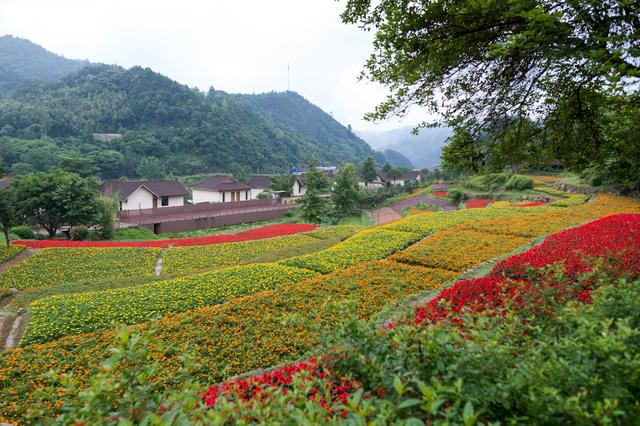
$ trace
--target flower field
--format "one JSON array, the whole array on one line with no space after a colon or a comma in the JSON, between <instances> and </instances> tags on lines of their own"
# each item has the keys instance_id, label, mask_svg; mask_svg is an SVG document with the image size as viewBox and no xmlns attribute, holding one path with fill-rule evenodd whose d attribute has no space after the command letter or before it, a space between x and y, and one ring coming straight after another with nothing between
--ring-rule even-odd
<instances>
[{"instance_id":1,"label":"flower field","mask_svg":"<svg viewBox=\"0 0 640 426\"><path fill-rule=\"evenodd\" d=\"M0 247L0 263L2 263L11 259L12 259L25 249L25 246L19 245L12 245L8 246L4 246Z\"/></svg>"},{"instance_id":2,"label":"flower field","mask_svg":"<svg viewBox=\"0 0 640 426\"><path fill-rule=\"evenodd\" d=\"M295 283L318 274L311 271L272 264L260 264L243 266L207 273L118 289L53 296L38 300L31 304L32 318L20 343L23 345L55 339L71 334L76 334L115 326L119 324L132 324L151 320L170 313L177 313L201 307L219 304L234 298Z\"/></svg>"},{"instance_id":3,"label":"flower field","mask_svg":"<svg viewBox=\"0 0 640 426\"><path fill-rule=\"evenodd\" d=\"M315 404L331 418L352 416L360 420L376 418L377 408L366 410L364 401L370 400L369 407L383 407L385 398L392 398L391 405L397 407L398 416L415 406L417 411L413 418L425 419L428 425L431 419L449 419L457 410L462 418L462 409L439 410L439 406L421 403L427 396L446 398L451 388L443 386L443 381L459 381L469 374L481 381L478 386L467 383L456 396L471 398L468 394L475 391L484 396L472 398L476 404L482 399L495 408L498 420L508 413L528 410L527 403L519 407L513 405L514 398L521 398L528 394L518 389L523 383L507 381L504 376L494 374L502 362L502 368L519 370L520 355L532 343L508 327L513 320L506 318L511 312L526 318L518 325L529 333L546 333L544 329L526 328L526 323L544 316L550 318L562 311L562 307L569 299L590 303L589 289L576 289L571 281L553 279L548 282L511 281L498 275L462 281L443 290L425 305L415 310L412 320L400 323L400 331L392 324L388 333L357 335L351 348L340 347L333 353L262 374L209 387L202 395L203 401L209 408L223 411L228 418L259 419L265 412L277 415L279 419L290 418L288 412L282 412L283 405L309 414ZM563 246L562 255L578 256L595 241L579 240L581 236L596 234L611 236L618 242L598 254L618 257L636 249L640 240L639 215L622 215L597 221L576 229L550 237L552 247ZM491 330L507 322L507 334L501 335L502 340L489 341L475 338L485 322L474 332L462 333L451 330L458 338L452 346L460 361L446 352L450 342L445 334L438 334L439 340L428 333L419 341L410 340L428 326L439 324L444 332L452 327L474 327L478 315L495 318ZM616 369L624 375L637 369L616 368L622 361L613 361L625 347L607 347L601 334L593 346L599 356L591 357L586 366L587 372L595 363L607 366L605 373L592 372L607 377ZM492 344L504 351L508 344L513 344L514 354L509 353L504 360L487 357ZM633 377L624 382L617 380L615 389L626 386L627 391L618 392L631 408L635 403L624 394L638 385ZM530 259L541 254L536 247L525 255L505 261L515 265L531 265ZM403 385L400 374L422 374L417 390L411 391L411 375ZM578 365L585 363L574 355L581 345L576 342L568 347L569 360ZM548 415L554 419L557 415L581 418L586 413L565 413L564 404L559 404L560 413ZM529 378L528 383L539 383L534 372L527 369L521 373ZM548 391L555 378L547 377L541 381L543 391ZM316 392L308 390L312 385L314 389L326 389L325 398L318 401ZM494 389L501 394L513 393L505 398L495 398ZM634 355L627 355L628 366L637 361ZM569 329L573 326L561 320L559 327ZM578 385L569 388L576 388L586 396L586 388ZM365 393L352 400L352 394L357 390ZM620 416L633 419L633 414L620 412ZM544 268L546 261L537 262L535 268ZM417 352L413 359L404 359L412 351ZM600 378L589 384L600 388ZM585 263L591 267L595 261L591 257ZM551 332L551 341L562 337ZM508 391L504 383L517 387ZM464 416L468 418L469 409L465 407ZM539 364L529 366L539 369L544 366ZM544 354L553 349L545 346ZM529 395L535 400L542 395ZM542 349L533 346L536 354ZM385 363L389 358L398 362ZM297 380L303 371L302 381ZM299 396L289 398L290 393ZM284 392L274 393L278 388ZM566 397L559 396L563 403Z\"/></svg>"},{"instance_id":4,"label":"flower field","mask_svg":"<svg viewBox=\"0 0 640 426\"><path fill-rule=\"evenodd\" d=\"M199 366L194 373L195 377L215 382L235 374L296 359L317 346L321 333L336 325L335 309L330 308L351 301L356 317L364 319L371 318L388 304L401 300L410 295L436 289L455 278L456 274L448 271L406 265L385 261L376 261L355 266L348 269L274 290L258 293L220 305L202 308L187 313L165 316L157 322L160 330L151 349L154 358L163 361L162 378L169 386L180 366L180 353L165 354L161 346L187 344ZM18 419L35 399L34 390L42 387L46 381L47 372L52 369L62 372L73 371L75 377L84 380L99 370L103 361L109 357L116 331L111 330L65 337L56 341L32 345L0 353L0 418ZM149 327L142 324L129 327L133 330Z\"/></svg>"},{"instance_id":5,"label":"flower field","mask_svg":"<svg viewBox=\"0 0 640 426\"><path fill-rule=\"evenodd\" d=\"M0 274L0 287L14 287L20 289L49 286L66 283L135 277L153 276L156 260L162 249L118 248L53 248L39 250L33 257L29 258Z\"/></svg>"},{"instance_id":6,"label":"flower field","mask_svg":"<svg viewBox=\"0 0 640 426\"><path fill-rule=\"evenodd\" d=\"M350 238L330 248L317 253L294 257L280 262L281 264L313 270L324 274L329 273L361 263L373 260L381 259L419 240L419 236L415 234L406 232L385 230L375 228L370 230L361 231Z\"/></svg>"},{"instance_id":7,"label":"flower field","mask_svg":"<svg viewBox=\"0 0 640 426\"><path fill-rule=\"evenodd\" d=\"M466 267L509 252L535 237L617 212L640 212L638 203L630 199L600 195L589 203L561 208L548 206L476 209L411 216L390 224L363 231L327 249L311 254L289 258L278 263L246 266L140 285L115 291L97 292L93 301L89 292L41 299L32 305L43 304L34 328L34 341L48 340L55 332L59 336L91 330L97 331L66 336L54 341L33 344L0 353L0 418L18 420L36 399L34 391L45 387L48 370L71 372L84 384L100 367L108 356L116 334L114 329L99 330L130 317L136 322L162 317L154 323L154 340L151 344L151 359L161 362L162 370L157 380L164 385L173 387L180 364L180 352L165 352L166 347L186 345L196 363L194 377L214 384L236 374L300 359L319 345L321 335L351 314L360 319L382 320L381 311L413 295L438 289L454 281ZM264 267L282 268L298 266L286 269L306 274L328 274L309 279L302 277L260 287L250 287L261 281L239 272L248 268L257 272ZM328 228L297 236L333 243L350 233ZM55 309L63 310L70 328L57 324L46 316ZM409 253L421 251L418 265L401 258ZM149 329L150 322L128 326L131 331ZM281 270L275 269L264 277L277 281ZM619 245L630 244L623 239L608 238ZM616 229L635 229L624 221ZM593 245L598 241L575 237L576 243L582 239ZM433 268L421 266L429 262L442 266ZM637 259L630 255L628 263L637 265ZM220 294L213 285L214 281L223 289ZM400 252L424 237L429 238ZM193 307L185 307L193 300L198 300ZM599 227L589 232L602 233ZM228 271L231 276L219 278ZM510 274L523 273L524 268ZM243 293L245 285L251 288Z\"/></svg>"},{"instance_id":8,"label":"flower field","mask_svg":"<svg viewBox=\"0 0 640 426\"><path fill-rule=\"evenodd\" d=\"M466 202L465 206L467 209L480 208L484 208L488 206L490 204L495 202L495 200L489 199L473 199Z\"/></svg>"},{"instance_id":9,"label":"flower field","mask_svg":"<svg viewBox=\"0 0 640 426\"><path fill-rule=\"evenodd\" d=\"M318 225L308 224L273 224L232 234L226 234L188 238L183 238L164 240L136 241L82 241L60 240L23 240L11 242L17 244L33 248L71 247L71 248L90 247L112 248L119 247L154 248L163 248L170 245L175 246L183 246L206 245L255 240L295 234L299 233L312 231L318 228Z\"/></svg>"},{"instance_id":10,"label":"flower field","mask_svg":"<svg viewBox=\"0 0 640 426\"><path fill-rule=\"evenodd\" d=\"M589 270L594 258L605 259L613 256L617 259L618 267L634 276L640 274L640 215L615 215L600 219L580 227L561 232L550 237L542 244L524 253L514 256L497 264L491 272L495 275L518 279L528 278L530 268L537 269L556 263L561 263L570 277Z\"/></svg>"},{"instance_id":11,"label":"flower field","mask_svg":"<svg viewBox=\"0 0 640 426\"><path fill-rule=\"evenodd\" d=\"M462 272L483 262L511 252L528 241L524 238L516 236L497 235L486 232L459 229L459 227L454 227L433 235L401 252L396 253L390 257L391 260L435 268L439 268L458 272Z\"/></svg>"},{"instance_id":12,"label":"flower field","mask_svg":"<svg viewBox=\"0 0 640 426\"><path fill-rule=\"evenodd\" d=\"M449 198L448 193L445 191L435 191L431 193L437 197Z\"/></svg>"},{"instance_id":13,"label":"flower field","mask_svg":"<svg viewBox=\"0 0 640 426\"><path fill-rule=\"evenodd\" d=\"M275 261L305 253L313 252L325 249L354 233L356 228L349 226L344 227L340 226L322 229L302 234L279 237L253 241L223 244L169 248L163 258L163 274L171 274L184 273L249 263Z\"/></svg>"}]
</instances>

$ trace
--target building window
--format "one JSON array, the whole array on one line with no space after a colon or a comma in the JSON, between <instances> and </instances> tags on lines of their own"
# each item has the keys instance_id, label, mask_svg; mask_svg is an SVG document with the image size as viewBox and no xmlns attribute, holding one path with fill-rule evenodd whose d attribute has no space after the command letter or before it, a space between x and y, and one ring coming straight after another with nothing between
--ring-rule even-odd
<instances>
[{"instance_id":1,"label":"building window","mask_svg":"<svg viewBox=\"0 0 640 426\"><path fill-rule=\"evenodd\" d=\"M163 206L164 207L169 205L169 197L167 196L161 196L161 206Z\"/></svg>"}]
</instances>

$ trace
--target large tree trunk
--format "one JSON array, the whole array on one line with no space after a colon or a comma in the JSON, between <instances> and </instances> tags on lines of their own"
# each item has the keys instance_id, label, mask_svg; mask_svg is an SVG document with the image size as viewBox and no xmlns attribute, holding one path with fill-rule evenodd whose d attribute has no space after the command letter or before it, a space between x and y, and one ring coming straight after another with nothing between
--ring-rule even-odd
<instances>
[{"instance_id":1,"label":"large tree trunk","mask_svg":"<svg viewBox=\"0 0 640 426\"><path fill-rule=\"evenodd\" d=\"M3 232L5 237L7 248L10 244L9 243L9 227L7 226L3 226Z\"/></svg>"}]
</instances>

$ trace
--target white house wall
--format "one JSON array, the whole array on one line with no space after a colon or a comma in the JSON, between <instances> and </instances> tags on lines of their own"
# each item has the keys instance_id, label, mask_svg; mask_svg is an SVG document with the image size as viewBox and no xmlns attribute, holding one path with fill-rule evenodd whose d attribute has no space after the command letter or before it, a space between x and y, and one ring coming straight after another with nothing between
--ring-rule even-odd
<instances>
[{"instance_id":1,"label":"white house wall","mask_svg":"<svg viewBox=\"0 0 640 426\"><path fill-rule=\"evenodd\" d=\"M182 196L169 196L169 203L167 207L172 207L183 206L184 204L184 197ZM159 201L159 203L158 207L162 207L161 205L161 201Z\"/></svg>"},{"instance_id":2,"label":"white house wall","mask_svg":"<svg viewBox=\"0 0 640 426\"><path fill-rule=\"evenodd\" d=\"M250 199L253 200L258 199L258 195L266 190L264 189L254 188L250 190Z\"/></svg>"},{"instance_id":3,"label":"white house wall","mask_svg":"<svg viewBox=\"0 0 640 426\"><path fill-rule=\"evenodd\" d=\"M306 194L306 189L305 187L300 185L300 184L297 180L294 182L292 194L294 196L304 196L305 192Z\"/></svg>"},{"instance_id":4,"label":"white house wall","mask_svg":"<svg viewBox=\"0 0 640 426\"><path fill-rule=\"evenodd\" d=\"M129 210L148 209L153 208L153 194L146 189L141 187L133 193L126 199L122 201L122 210Z\"/></svg>"},{"instance_id":5,"label":"white house wall","mask_svg":"<svg viewBox=\"0 0 640 426\"><path fill-rule=\"evenodd\" d=\"M217 191L205 190L197 189L193 189L192 194L192 200L193 204L197 204L207 202L222 202L222 194Z\"/></svg>"},{"instance_id":6,"label":"white house wall","mask_svg":"<svg viewBox=\"0 0 640 426\"><path fill-rule=\"evenodd\" d=\"M214 203L223 202L223 197L222 192L210 190L193 189L192 196L193 204L203 203L205 202ZM251 200L253 190L239 190L240 196L240 201ZM238 191L224 191L224 202L232 202L232 194Z\"/></svg>"}]
</instances>

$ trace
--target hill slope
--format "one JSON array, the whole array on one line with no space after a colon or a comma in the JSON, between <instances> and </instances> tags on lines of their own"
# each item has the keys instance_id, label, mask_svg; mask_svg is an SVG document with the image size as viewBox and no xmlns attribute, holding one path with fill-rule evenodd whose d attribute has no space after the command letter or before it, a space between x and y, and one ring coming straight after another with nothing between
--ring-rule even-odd
<instances>
[{"instance_id":1,"label":"hill slope","mask_svg":"<svg viewBox=\"0 0 640 426\"><path fill-rule=\"evenodd\" d=\"M261 171L282 171L293 165L302 165L314 154L326 163L335 164L345 161L357 162L374 153L368 145L320 109L294 93L270 94L271 98L284 99L286 108L273 109L253 105L251 97L211 90L206 94L178 83L147 68L135 67L128 70L117 66L90 65L56 84L35 83L21 87L0 98L0 137L0 155L15 174L55 167L65 157L83 157L97 167L103 177L145 176L139 169L140 162L147 156L157 169L176 174L190 174L211 171L229 170L230 163L236 162ZM107 142L94 141L91 133L121 133L122 138Z\"/></svg>"},{"instance_id":2,"label":"hill slope","mask_svg":"<svg viewBox=\"0 0 640 426\"><path fill-rule=\"evenodd\" d=\"M17 38L10 35L0 37L0 92L12 89L27 81L40 80L51 82L57 81L89 64L88 61L71 60L50 52L40 46L25 39Z\"/></svg>"}]
</instances>

